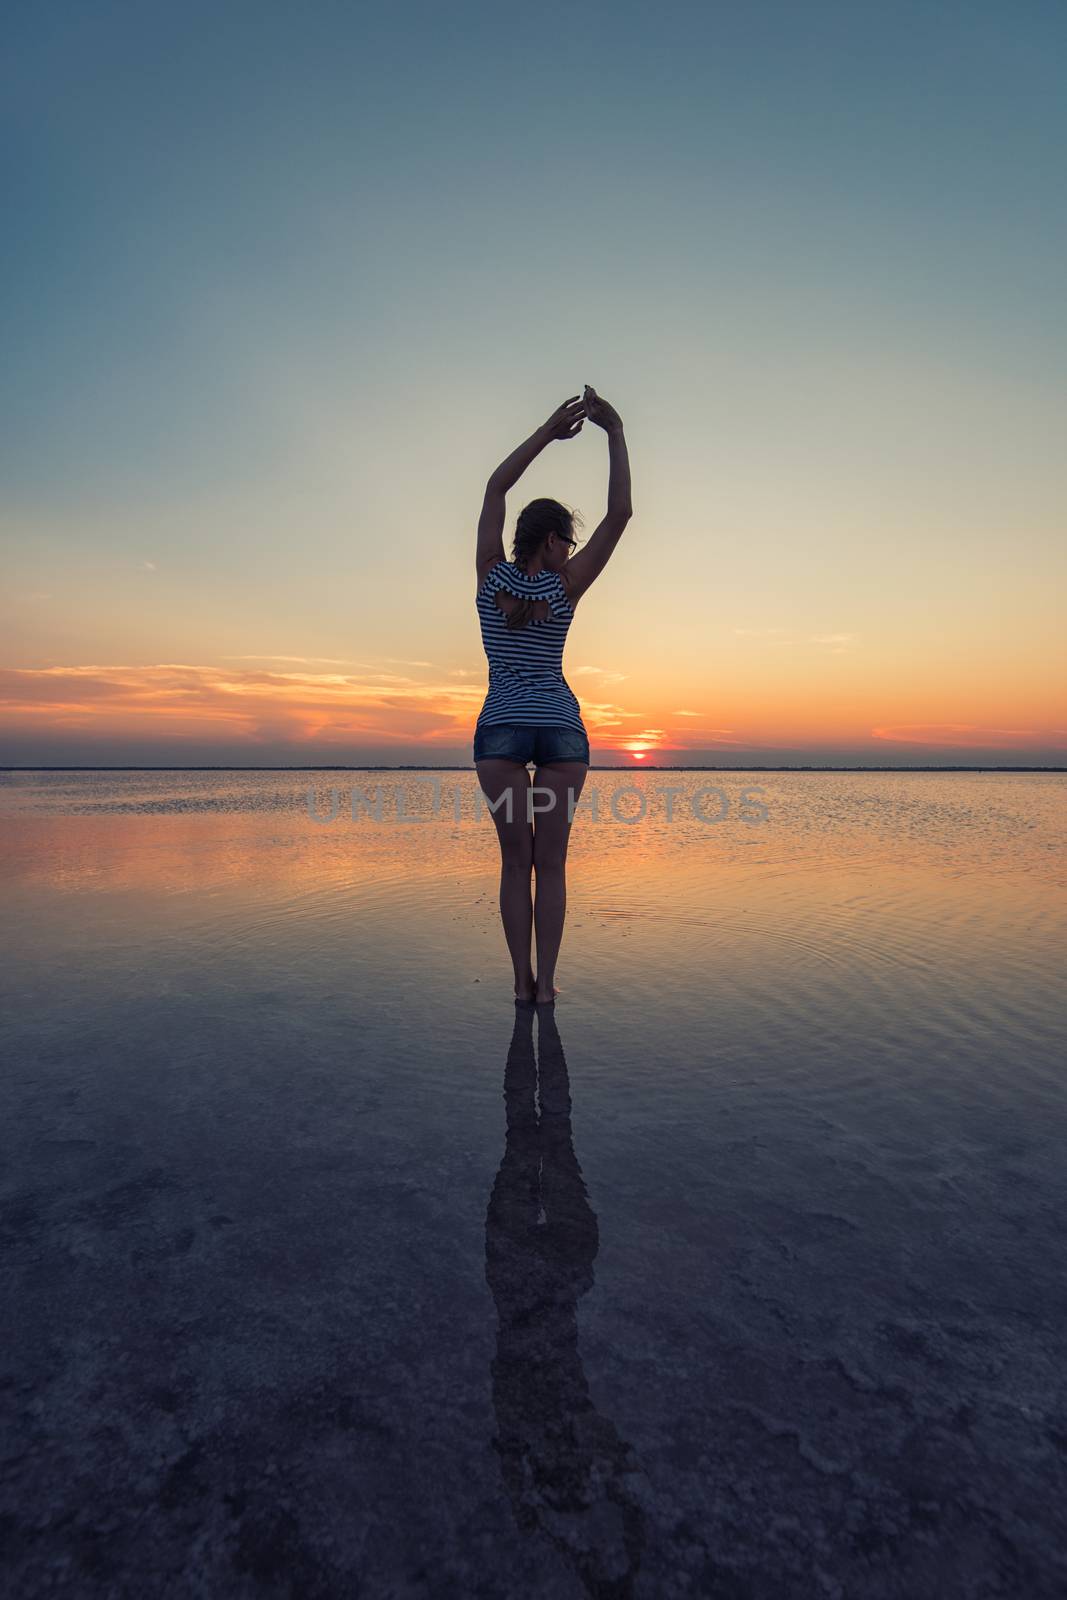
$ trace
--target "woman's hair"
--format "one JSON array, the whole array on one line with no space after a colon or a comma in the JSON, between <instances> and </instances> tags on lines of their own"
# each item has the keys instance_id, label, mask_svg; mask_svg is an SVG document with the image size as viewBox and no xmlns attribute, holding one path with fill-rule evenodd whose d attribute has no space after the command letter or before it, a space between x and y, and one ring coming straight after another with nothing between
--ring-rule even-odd
<instances>
[{"instance_id":1,"label":"woman's hair","mask_svg":"<svg viewBox=\"0 0 1067 1600\"><path fill-rule=\"evenodd\" d=\"M517 519L513 548L513 562L522 569L535 554L552 531L569 540L573 540L575 523L582 527L581 515L551 498L541 498L528 502Z\"/></svg>"}]
</instances>

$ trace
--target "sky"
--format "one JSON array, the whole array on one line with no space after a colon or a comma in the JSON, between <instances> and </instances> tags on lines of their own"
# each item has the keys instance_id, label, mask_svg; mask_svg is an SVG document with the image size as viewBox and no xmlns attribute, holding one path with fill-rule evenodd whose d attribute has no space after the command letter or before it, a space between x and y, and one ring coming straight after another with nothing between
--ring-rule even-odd
<instances>
[{"instance_id":1,"label":"sky","mask_svg":"<svg viewBox=\"0 0 1067 1600\"><path fill-rule=\"evenodd\" d=\"M591 382L623 415L635 512L608 566L578 606L563 663L588 727L594 763L1067 765L1065 546L1067 9L1056 3L633 5L247 3L21 4L8 8L0 89L5 246L0 263L0 765L466 764L487 681L475 610L474 535L487 476L564 401ZM547 494L578 510L586 538L606 509L607 442L589 421L577 438L548 445L507 497L506 550L526 501Z\"/></svg>"}]
</instances>

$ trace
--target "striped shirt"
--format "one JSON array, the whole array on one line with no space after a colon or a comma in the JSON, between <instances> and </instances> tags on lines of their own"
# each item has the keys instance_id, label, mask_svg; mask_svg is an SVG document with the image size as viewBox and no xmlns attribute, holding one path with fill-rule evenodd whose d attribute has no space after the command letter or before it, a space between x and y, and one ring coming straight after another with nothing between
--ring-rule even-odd
<instances>
[{"instance_id":1,"label":"striped shirt","mask_svg":"<svg viewBox=\"0 0 1067 1600\"><path fill-rule=\"evenodd\" d=\"M530 578L512 562L501 560L486 575L476 599L484 649L489 663L489 688L475 727L506 723L528 726L561 726L585 732L578 701L562 674L562 654L574 612L559 574L545 570ZM532 618L523 626L509 630L506 615L494 597L501 591L532 601L541 599L549 602L550 614L542 620Z\"/></svg>"}]
</instances>

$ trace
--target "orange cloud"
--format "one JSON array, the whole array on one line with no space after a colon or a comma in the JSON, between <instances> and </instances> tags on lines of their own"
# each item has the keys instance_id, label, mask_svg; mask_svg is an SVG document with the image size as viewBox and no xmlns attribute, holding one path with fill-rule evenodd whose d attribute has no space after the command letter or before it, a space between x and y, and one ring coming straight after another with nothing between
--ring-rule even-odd
<instances>
[{"instance_id":1,"label":"orange cloud","mask_svg":"<svg viewBox=\"0 0 1067 1600\"><path fill-rule=\"evenodd\" d=\"M1047 736L1041 729L1000 729L965 723L916 723L871 728L871 737L893 742L968 748L1013 748L1043 743Z\"/></svg>"},{"instance_id":2,"label":"orange cloud","mask_svg":"<svg viewBox=\"0 0 1067 1600\"><path fill-rule=\"evenodd\" d=\"M0 726L13 730L84 732L112 735L136 735L151 731L255 743L281 737L297 742L348 743L355 737L371 737L382 743L447 742L467 737L485 692L481 687L418 680L393 673L344 674L240 669L170 663L145 666L100 665L0 670Z\"/></svg>"},{"instance_id":3,"label":"orange cloud","mask_svg":"<svg viewBox=\"0 0 1067 1600\"><path fill-rule=\"evenodd\" d=\"M349 670L328 670L329 664L306 665L297 658L230 659L214 666L174 662L143 666L98 664L0 669L0 735L47 735L142 743L150 737L178 743L190 740L251 753L270 744L315 747L316 754L366 745L384 749L418 746L429 752L468 744L485 692L485 678L466 670L410 662L411 673L383 670L375 662L348 663ZM634 709L615 701L582 700L582 714L592 742L601 750L670 752L758 750L781 744L797 749L826 739L854 741L856 745L902 744L949 749L1025 750L1027 746L1062 746L1064 734L1038 727L986 726L976 722L912 722L871 726L860 705L814 707L805 717L763 714L759 708L733 706L735 726L709 726L711 712L662 709L666 695L648 694Z\"/></svg>"},{"instance_id":4,"label":"orange cloud","mask_svg":"<svg viewBox=\"0 0 1067 1600\"><path fill-rule=\"evenodd\" d=\"M136 666L99 664L28 669L0 669L0 731L139 737L148 733L250 744L281 740L339 746L365 740L381 745L451 745L468 742L485 694L484 680L457 683L454 670L436 669L432 679L376 670L364 662L359 672L330 672L237 665L205 666L177 663ZM582 712L591 736L648 716L613 704L584 703ZM262 657L262 661L300 662L300 657Z\"/></svg>"}]
</instances>

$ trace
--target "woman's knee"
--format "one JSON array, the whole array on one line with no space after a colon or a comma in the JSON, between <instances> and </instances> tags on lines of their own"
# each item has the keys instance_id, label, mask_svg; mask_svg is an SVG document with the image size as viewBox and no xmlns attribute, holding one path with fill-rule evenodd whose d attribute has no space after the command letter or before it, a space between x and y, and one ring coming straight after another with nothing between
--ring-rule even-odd
<instances>
[{"instance_id":1,"label":"woman's knee","mask_svg":"<svg viewBox=\"0 0 1067 1600\"><path fill-rule=\"evenodd\" d=\"M533 863L533 848L532 839L505 843L501 848L502 871L507 874L529 874Z\"/></svg>"}]
</instances>

